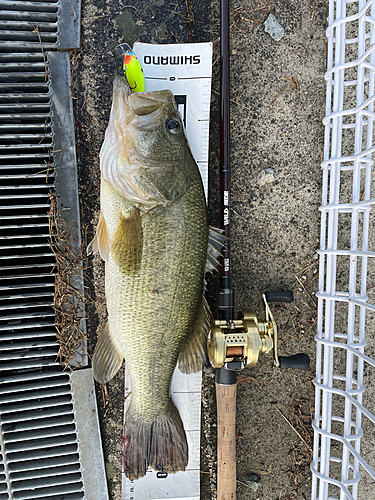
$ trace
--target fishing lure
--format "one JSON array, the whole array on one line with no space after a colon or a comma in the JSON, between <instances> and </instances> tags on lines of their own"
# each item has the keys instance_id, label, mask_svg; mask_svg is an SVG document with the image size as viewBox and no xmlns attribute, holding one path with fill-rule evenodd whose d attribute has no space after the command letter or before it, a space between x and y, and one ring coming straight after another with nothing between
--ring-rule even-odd
<instances>
[{"instance_id":1,"label":"fishing lure","mask_svg":"<svg viewBox=\"0 0 375 500\"><path fill-rule=\"evenodd\" d=\"M133 92L145 92L145 78L143 70L141 64L137 58L135 54L128 44L124 43L117 46L116 50L120 55L124 56L123 65L123 70L125 79L130 88Z\"/></svg>"}]
</instances>

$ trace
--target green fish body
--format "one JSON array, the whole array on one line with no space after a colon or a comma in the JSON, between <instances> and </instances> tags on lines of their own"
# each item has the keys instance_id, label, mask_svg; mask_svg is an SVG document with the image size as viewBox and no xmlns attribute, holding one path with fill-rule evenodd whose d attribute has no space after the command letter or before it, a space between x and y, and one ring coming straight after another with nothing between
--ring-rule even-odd
<instances>
[{"instance_id":1,"label":"green fish body","mask_svg":"<svg viewBox=\"0 0 375 500\"><path fill-rule=\"evenodd\" d=\"M188 451L185 433L178 411L170 398L170 385L173 372L178 361L183 372L199 371L205 353L205 338L209 325L209 312L203 297L204 272L214 267L222 242L220 235L209 228L204 192L199 171L188 146L180 117L172 94L169 90L131 94L123 78L115 78L114 93L110 120L101 152L101 212L96 235L88 251L98 251L105 260L105 281L108 315L107 327L99 338L93 357L93 373L98 382L105 383L113 377L125 358L131 381L132 398L126 417L123 464L126 475L132 479L143 477L148 466L172 472L185 469L188 461ZM207 250L210 262L207 266Z\"/></svg>"}]
</instances>

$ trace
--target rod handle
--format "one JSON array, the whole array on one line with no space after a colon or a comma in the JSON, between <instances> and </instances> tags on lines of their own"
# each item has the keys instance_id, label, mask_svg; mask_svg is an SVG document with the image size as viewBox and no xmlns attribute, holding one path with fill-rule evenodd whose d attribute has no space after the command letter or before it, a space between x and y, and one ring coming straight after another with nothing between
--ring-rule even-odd
<instances>
[{"instance_id":1,"label":"rod handle","mask_svg":"<svg viewBox=\"0 0 375 500\"><path fill-rule=\"evenodd\" d=\"M224 385L216 383L217 416L218 452L217 483L217 500L236 500L236 401L237 385Z\"/></svg>"},{"instance_id":2,"label":"rod handle","mask_svg":"<svg viewBox=\"0 0 375 500\"><path fill-rule=\"evenodd\" d=\"M310 360L309 356L303 353L299 353L291 356L279 356L279 368L281 369L290 368L294 368L298 369L307 370L310 368Z\"/></svg>"}]
</instances>

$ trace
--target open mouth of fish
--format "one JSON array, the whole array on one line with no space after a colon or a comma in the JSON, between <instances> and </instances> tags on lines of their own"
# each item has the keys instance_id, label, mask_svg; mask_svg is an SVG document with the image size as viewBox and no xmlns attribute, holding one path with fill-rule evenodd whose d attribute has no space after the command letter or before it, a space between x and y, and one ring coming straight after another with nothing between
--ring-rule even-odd
<instances>
[{"instance_id":1,"label":"open mouth of fish","mask_svg":"<svg viewBox=\"0 0 375 500\"><path fill-rule=\"evenodd\" d=\"M169 122L173 127L172 134L183 136L183 124L171 90L164 90L132 94L123 77L116 77L114 83L113 105L104 143L100 153L102 175L115 189L122 192L128 199L145 206L167 203L186 190L188 186L184 180L179 189L173 191L165 196L161 187L155 179L158 170L165 172L170 171L171 175L186 162L186 157L177 158L170 156L163 155L162 159L155 156L155 143L161 142L160 135ZM181 154L186 154L186 149L181 148Z\"/></svg>"}]
</instances>

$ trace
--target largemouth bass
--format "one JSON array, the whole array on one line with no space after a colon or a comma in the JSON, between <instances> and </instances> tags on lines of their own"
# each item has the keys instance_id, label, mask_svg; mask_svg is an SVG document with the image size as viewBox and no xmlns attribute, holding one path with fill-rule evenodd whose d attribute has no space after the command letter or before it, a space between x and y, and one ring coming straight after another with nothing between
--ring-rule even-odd
<instances>
[{"instance_id":1,"label":"largemouth bass","mask_svg":"<svg viewBox=\"0 0 375 500\"><path fill-rule=\"evenodd\" d=\"M200 175L185 138L182 120L171 92L167 90L131 94L123 78L115 77L113 101L109 123L100 155L101 165L101 211L96 234L87 251L100 253L105 262L105 285L108 315L107 327L99 337L92 359L94 378L104 384L116 374L125 358L130 377L132 390L131 403L127 411L124 438L123 468L128 478L135 479L144 476L148 466L170 472L185 470L188 459L187 441L178 410L170 399L170 383L177 361L183 372L199 371L205 354L206 336L210 321L209 311L203 296L205 270L213 271L224 240L219 231L209 228L204 193Z\"/></svg>"}]
</instances>

